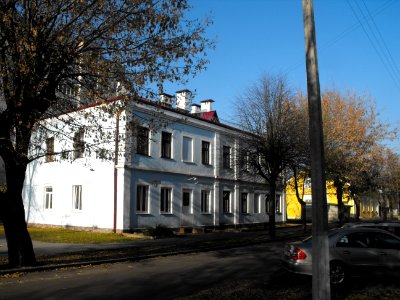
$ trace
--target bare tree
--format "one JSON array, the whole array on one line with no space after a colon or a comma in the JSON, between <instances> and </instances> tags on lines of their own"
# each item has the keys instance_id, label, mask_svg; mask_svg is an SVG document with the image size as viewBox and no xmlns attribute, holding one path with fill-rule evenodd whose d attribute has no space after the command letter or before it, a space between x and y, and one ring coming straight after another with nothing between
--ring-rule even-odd
<instances>
[{"instance_id":1,"label":"bare tree","mask_svg":"<svg viewBox=\"0 0 400 300\"><path fill-rule=\"evenodd\" d=\"M269 75L265 75L255 84L246 90L242 95L237 98L236 107L237 116L241 127L245 133L241 138L239 152L239 157L246 158L247 164L252 171L262 177L269 186L269 229L271 237L275 237L276 192L277 188L283 188L282 183L283 179L282 172L297 158L299 154L297 146L303 142L302 135L297 132L299 120L293 94L288 85L284 76L279 75L275 76Z\"/></svg>"},{"instance_id":2,"label":"bare tree","mask_svg":"<svg viewBox=\"0 0 400 300\"><path fill-rule=\"evenodd\" d=\"M103 1L93 0L84 1L66 0L47 1L0 0L0 155L4 161L6 173L6 192L0 194L0 210L8 245L10 266L35 264L35 257L30 237L26 227L24 208L21 194L23 187L27 164L35 157L28 157L32 134L40 120L52 117L81 105L96 101L101 101L121 91L134 95L141 95L149 84L153 83L161 88L164 80L178 81L201 70L207 62L204 56L204 50L213 45L204 36L204 31L209 21L188 20L184 15L190 8L187 1L163 0L128 0L124 1L114 0ZM73 117L67 121L73 123Z\"/></svg>"}]
</instances>

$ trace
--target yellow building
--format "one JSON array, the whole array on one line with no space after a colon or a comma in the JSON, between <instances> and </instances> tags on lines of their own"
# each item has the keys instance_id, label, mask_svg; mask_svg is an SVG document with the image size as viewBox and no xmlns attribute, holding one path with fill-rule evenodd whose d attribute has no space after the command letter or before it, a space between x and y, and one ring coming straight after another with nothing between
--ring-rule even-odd
<instances>
[{"instance_id":1,"label":"yellow building","mask_svg":"<svg viewBox=\"0 0 400 300\"><path fill-rule=\"evenodd\" d=\"M294 177L287 182L286 188L286 196L287 214L287 218L292 220L301 219L301 206L297 199L296 192L294 186ZM338 216L337 209L337 199L336 190L333 185L333 181L328 181L326 186L327 194L328 212L328 216L329 220L336 220ZM306 178L303 186L303 180L304 179L298 179L299 190L299 194L303 195L303 199L307 205L307 219L311 219L311 206L312 202L311 193L311 182L310 178ZM344 186L343 201L344 206L349 209L347 210L350 214L350 216L354 215L354 201L349 195L347 190L348 186ZM304 186L304 195L303 192L303 188Z\"/></svg>"}]
</instances>

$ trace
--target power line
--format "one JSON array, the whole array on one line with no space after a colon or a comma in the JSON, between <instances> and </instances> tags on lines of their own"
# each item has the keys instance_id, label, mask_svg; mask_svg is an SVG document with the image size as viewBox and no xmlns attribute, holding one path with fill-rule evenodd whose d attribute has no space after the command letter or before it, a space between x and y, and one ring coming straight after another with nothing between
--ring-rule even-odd
<instances>
[{"instance_id":1,"label":"power line","mask_svg":"<svg viewBox=\"0 0 400 300\"><path fill-rule=\"evenodd\" d=\"M382 63L392 79L396 86L400 90L400 80L398 75L393 71L393 67L385 52L382 49L381 43L377 38L368 21L367 18L362 10L359 6L357 2L355 2L363 18L359 17L349 0L346 0L356 18L361 26L369 41ZM372 34L375 39L372 38L367 29L364 25L363 22L364 20Z\"/></svg>"}]
</instances>

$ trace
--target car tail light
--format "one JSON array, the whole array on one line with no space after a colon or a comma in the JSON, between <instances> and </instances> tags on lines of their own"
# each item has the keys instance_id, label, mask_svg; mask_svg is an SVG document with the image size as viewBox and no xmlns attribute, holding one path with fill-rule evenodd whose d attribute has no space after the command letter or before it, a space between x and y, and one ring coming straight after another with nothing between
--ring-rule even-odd
<instances>
[{"instance_id":1,"label":"car tail light","mask_svg":"<svg viewBox=\"0 0 400 300\"><path fill-rule=\"evenodd\" d=\"M294 260L302 260L306 259L307 255L306 256L305 252L300 249L296 247L297 248L292 249L291 253L290 258Z\"/></svg>"}]
</instances>

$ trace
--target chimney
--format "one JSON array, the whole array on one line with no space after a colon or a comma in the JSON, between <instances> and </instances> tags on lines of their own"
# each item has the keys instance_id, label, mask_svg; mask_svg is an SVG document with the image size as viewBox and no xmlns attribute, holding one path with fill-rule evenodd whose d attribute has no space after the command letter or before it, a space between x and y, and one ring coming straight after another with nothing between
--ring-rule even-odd
<instances>
[{"instance_id":1,"label":"chimney","mask_svg":"<svg viewBox=\"0 0 400 300\"><path fill-rule=\"evenodd\" d=\"M198 104L192 104L191 109L191 113L193 114L200 113L201 111L201 106Z\"/></svg>"},{"instance_id":2,"label":"chimney","mask_svg":"<svg viewBox=\"0 0 400 300\"><path fill-rule=\"evenodd\" d=\"M167 106L171 107L172 106L172 102L173 96L165 93L161 93L160 95L159 93L159 100L161 104Z\"/></svg>"},{"instance_id":3,"label":"chimney","mask_svg":"<svg viewBox=\"0 0 400 300\"><path fill-rule=\"evenodd\" d=\"M212 111L212 103L215 101L211 99L208 99L206 100L201 101L201 111L204 112L208 112Z\"/></svg>"},{"instance_id":4,"label":"chimney","mask_svg":"<svg viewBox=\"0 0 400 300\"><path fill-rule=\"evenodd\" d=\"M181 90L176 92L176 108L184 110L189 110L189 106L191 101L192 92L186 89L185 90Z\"/></svg>"}]
</instances>

